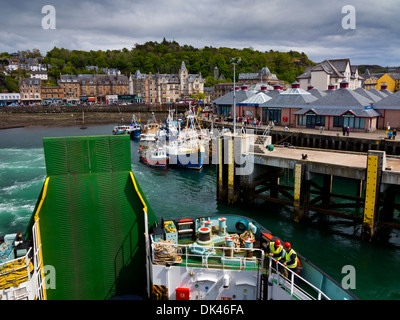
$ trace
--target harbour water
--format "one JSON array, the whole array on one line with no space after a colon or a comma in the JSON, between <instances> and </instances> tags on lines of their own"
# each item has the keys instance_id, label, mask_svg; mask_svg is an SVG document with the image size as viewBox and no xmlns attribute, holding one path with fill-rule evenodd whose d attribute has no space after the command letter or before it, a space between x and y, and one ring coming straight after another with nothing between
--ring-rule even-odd
<instances>
[{"instance_id":1,"label":"harbour water","mask_svg":"<svg viewBox=\"0 0 400 320\"><path fill-rule=\"evenodd\" d=\"M140 162L138 152L139 142L131 140L132 154L132 170L157 216L166 218L202 215L223 215L228 213L248 216L259 222L284 240L292 243L293 248L341 283L348 273L342 270L346 266L354 266L355 274L353 293L362 299L387 300L400 300L400 232L392 230L388 244L371 244L360 240L360 226L352 222L337 218L313 215L312 222L297 224L292 221L292 208L258 202L251 208L222 205L216 201L216 171L214 166L208 165L199 171L177 168L158 169L150 167ZM85 131L77 127L37 127L0 130L0 235L20 230L24 232L35 205L46 175L42 142L42 137L56 137L90 135L110 135L113 125L89 126ZM338 184L342 193L350 193L349 184L345 181Z\"/></svg>"}]
</instances>

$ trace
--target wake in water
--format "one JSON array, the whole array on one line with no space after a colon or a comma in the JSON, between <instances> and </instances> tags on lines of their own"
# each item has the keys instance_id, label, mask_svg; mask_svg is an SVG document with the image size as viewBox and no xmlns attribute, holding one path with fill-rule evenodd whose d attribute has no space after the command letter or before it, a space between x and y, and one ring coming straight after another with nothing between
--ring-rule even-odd
<instances>
[{"instance_id":1,"label":"wake in water","mask_svg":"<svg viewBox=\"0 0 400 320\"><path fill-rule=\"evenodd\" d=\"M45 177L45 169L43 149L39 148L30 149L4 148L0 150L0 234L15 232L16 229L24 232L35 206L39 194L43 185Z\"/></svg>"}]
</instances>

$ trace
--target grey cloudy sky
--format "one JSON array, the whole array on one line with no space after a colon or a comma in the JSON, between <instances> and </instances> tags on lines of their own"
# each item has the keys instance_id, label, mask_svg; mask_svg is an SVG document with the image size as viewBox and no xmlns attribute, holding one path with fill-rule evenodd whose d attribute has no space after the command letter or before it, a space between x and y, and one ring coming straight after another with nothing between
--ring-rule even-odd
<instances>
[{"instance_id":1,"label":"grey cloudy sky","mask_svg":"<svg viewBox=\"0 0 400 320\"><path fill-rule=\"evenodd\" d=\"M44 54L55 46L70 49L88 50L132 48L136 42L141 44L147 41L175 40L181 45L188 44L198 48L206 46L239 48L250 47L256 50L265 51L274 50L285 51L294 50L305 53L315 62L336 58L350 58L353 64L377 64L383 66L400 66L400 26L398 22L400 11L399 0L383 0L379 1L367 0L350 1L334 0L207 0L109 0L91 1L69 0L26 0L6 1L2 0L0 27L0 52L9 52L37 48ZM56 10L56 30L46 30L42 28L42 8L46 5L52 5ZM355 7L356 28L347 30L342 28L342 19L348 15L341 12L344 5L351 5Z\"/></svg>"}]
</instances>

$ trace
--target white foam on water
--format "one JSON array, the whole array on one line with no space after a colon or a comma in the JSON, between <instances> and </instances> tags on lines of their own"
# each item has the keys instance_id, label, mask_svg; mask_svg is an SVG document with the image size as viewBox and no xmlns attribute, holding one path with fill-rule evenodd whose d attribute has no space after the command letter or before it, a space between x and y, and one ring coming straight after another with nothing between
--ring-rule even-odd
<instances>
[{"instance_id":1,"label":"white foam on water","mask_svg":"<svg viewBox=\"0 0 400 320\"><path fill-rule=\"evenodd\" d=\"M43 184L43 181L44 183L46 177L44 176L39 176L31 180L25 181L16 181L11 185L1 188L0 189L0 196L3 191L4 193L5 194L10 195L32 187L33 186L37 184Z\"/></svg>"},{"instance_id":2,"label":"white foam on water","mask_svg":"<svg viewBox=\"0 0 400 320\"><path fill-rule=\"evenodd\" d=\"M17 149L10 148L6 149L0 149L0 170L26 169L40 169L45 168L45 163L44 158L43 149Z\"/></svg>"},{"instance_id":3,"label":"white foam on water","mask_svg":"<svg viewBox=\"0 0 400 320\"><path fill-rule=\"evenodd\" d=\"M0 203L0 217L2 216L1 215L6 213L10 213L14 215L19 216L19 213L23 212L24 213L31 212L35 209L35 204L21 204L21 200L15 199L11 199L11 201L3 203Z\"/></svg>"}]
</instances>

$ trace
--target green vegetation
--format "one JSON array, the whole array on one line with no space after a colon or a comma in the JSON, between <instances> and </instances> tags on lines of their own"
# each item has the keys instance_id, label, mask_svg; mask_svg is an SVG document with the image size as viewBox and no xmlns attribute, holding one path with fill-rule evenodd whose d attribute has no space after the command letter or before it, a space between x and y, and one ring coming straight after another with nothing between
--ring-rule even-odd
<instances>
[{"instance_id":1,"label":"green vegetation","mask_svg":"<svg viewBox=\"0 0 400 320\"><path fill-rule=\"evenodd\" d=\"M18 80L13 77L8 76L4 76L4 74L0 73L0 94L2 91L6 91L11 93L15 93L19 92L18 81Z\"/></svg>"},{"instance_id":2,"label":"green vegetation","mask_svg":"<svg viewBox=\"0 0 400 320\"><path fill-rule=\"evenodd\" d=\"M256 51L250 48L240 49L221 47L222 48L205 47L201 49L186 45L181 46L175 41L168 41L164 40L160 43L150 41L143 44L136 44L130 51L126 48L120 50L94 51L70 50L56 47L49 51L42 63L52 65L49 69L49 76L57 79L61 73L66 74L91 73L85 66L97 66L101 68L117 68L124 74L134 73L138 70L142 73L177 73L183 60L190 73L201 73L206 80L206 86L213 86L217 81L213 78L215 65L219 70L219 75L224 74L227 83L233 80L233 66L230 62L232 58L241 57L242 61L236 68L237 77L239 73L258 72L266 66L281 79L291 84L297 76L304 72L305 67L314 64L305 54L294 51L286 52L280 52L271 50L267 52Z\"/></svg>"}]
</instances>

